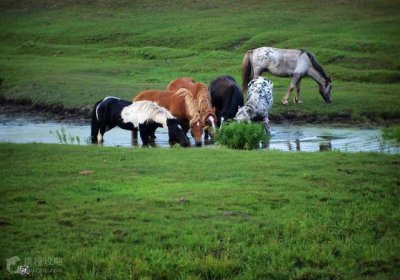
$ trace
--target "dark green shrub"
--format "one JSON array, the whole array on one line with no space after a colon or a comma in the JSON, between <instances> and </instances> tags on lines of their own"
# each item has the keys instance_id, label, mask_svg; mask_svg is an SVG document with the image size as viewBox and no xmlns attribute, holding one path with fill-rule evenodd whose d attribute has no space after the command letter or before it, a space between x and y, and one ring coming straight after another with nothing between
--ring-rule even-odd
<instances>
[{"instance_id":1,"label":"dark green shrub","mask_svg":"<svg viewBox=\"0 0 400 280\"><path fill-rule=\"evenodd\" d=\"M224 123L220 129L216 132L215 139L217 143L228 147L232 149L243 149L247 150L256 149L265 144L268 138L265 133L264 126L258 123L233 122L231 123Z\"/></svg>"}]
</instances>

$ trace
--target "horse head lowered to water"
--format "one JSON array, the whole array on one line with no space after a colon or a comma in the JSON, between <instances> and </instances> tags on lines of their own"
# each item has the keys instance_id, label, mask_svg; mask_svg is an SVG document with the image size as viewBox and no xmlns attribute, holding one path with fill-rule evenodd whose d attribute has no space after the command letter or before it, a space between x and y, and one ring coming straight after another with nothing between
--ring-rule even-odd
<instances>
[{"instance_id":1,"label":"horse head lowered to water","mask_svg":"<svg viewBox=\"0 0 400 280\"><path fill-rule=\"evenodd\" d=\"M148 101L131 102L115 97L106 97L95 104L92 112L91 135L91 139L92 143L96 143L103 142L103 137L106 131L110 130L116 126L126 130L130 130L139 129L140 134L143 145L147 145L151 132L152 134L157 127L165 127L168 131L169 139L169 143L172 144L178 143L182 146L189 146L189 141L179 124L177 119L166 109L159 106L156 103Z\"/></svg>"},{"instance_id":2,"label":"horse head lowered to water","mask_svg":"<svg viewBox=\"0 0 400 280\"><path fill-rule=\"evenodd\" d=\"M168 91L175 92L181 88L185 88L189 90L193 95L197 102L200 111L201 119L205 125L205 138L207 141L211 127L214 131L215 129L217 119L216 115L215 110L211 103L211 96L209 91L206 85L200 82L195 82L192 78L186 77L180 77L170 82L167 88Z\"/></svg>"},{"instance_id":3,"label":"horse head lowered to water","mask_svg":"<svg viewBox=\"0 0 400 280\"><path fill-rule=\"evenodd\" d=\"M229 120L235 117L235 115L238 110L238 108L244 104L244 100L242 92L236 82L234 78L230 76L221 76L216 78L210 83L209 90L211 95L212 105L216 108L217 124L218 128L224 120Z\"/></svg>"},{"instance_id":4,"label":"horse head lowered to water","mask_svg":"<svg viewBox=\"0 0 400 280\"><path fill-rule=\"evenodd\" d=\"M192 137L194 138L196 146L201 146L202 142L202 138L204 123L201 119L199 109L197 103L192 94L189 90L182 88L176 92L172 92L157 90L146 90L140 93L133 99L134 101L147 100L156 102L160 106L164 107L172 113L178 120L184 132L187 133L190 129Z\"/></svg>"},{"instance_id":5,"label":"horse head lowered to water","mask_svg":"<svg viewBox=\"0 0 400 280\"><path fill-rule=\"evenodd\" d=\"M248 86L248 99L246 103L243 107L240 107L235 117L235 121L245 121L249 122L254 121L262 121L264 125L265 131L268 134L270 134L270 130L268 112L271 107L273 103L273 83L269 80L262 77L257 77L259 78L251 80Z\"/></svg>"},{"instance_id":6,"label":"horse head lowered to water","mask_svg":"<svg viewBox=\"0 0 400 280\"><path fill-rule=\"evenodd\" d=\"M330 78L318 62L313 54L305 50L289 49L282 49L267 47L262 47L256 49L247 51L243 58L242 67L242 84L243 92L246 92L249 81L262 75L263 72L268 72L275 76L284 77L293 77L286 95L283 97L282 102L284 105L288 105L288 100L293 89L296 89L296 94L294 100L295 103L302 103L300 96L300 86L301 80L304 76L308 76L315 80L319 86L319 92L326 103L332 103L331 93L332 87Z\"/></svg>"}]
</instances>

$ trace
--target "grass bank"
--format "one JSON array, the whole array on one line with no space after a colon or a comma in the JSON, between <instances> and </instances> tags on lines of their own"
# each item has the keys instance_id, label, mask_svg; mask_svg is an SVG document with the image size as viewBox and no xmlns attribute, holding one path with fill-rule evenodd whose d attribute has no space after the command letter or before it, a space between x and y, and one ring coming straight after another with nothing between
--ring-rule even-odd
<instances>
[{"instance_id":1,"label":"grass bank","mask_svg":"<svg viewBox=\"0 0 400 280\"><path fill-rule=\"evenodd\" d=\"M11 101L44 105L53 108L88 108L105 95L113 95L129 99L142 90L151 88L160 89L165 88L169 81L179 76L190 76L207 84L216 76L230 74L240 83L241 60L246 50L262 46L272 46L286 48L302 48L314 52L334 81L333 104L329 105L324 104L313 81L307 80L302 83L304 106L281 107L280 101L288 86L289 80L269 76L274 80L276 104L272 109L271 116L274 120L284 119L314 121L344 120L348 121L375 122L394 121L400 119L398 92L400 77L400 33L398 28L400 21L398 1L192 1L114 1L78 1L26 0L17 2L5 0L0 2L0 77L3 81L2 98Z\"/></svg>"},{"instance_id":2,"label":"grass bank","mask_svg":"<svg viewBox=\"0 0 400 280\"><path fill-rule=\"evenodd\" d=\"M399 156L362 153L352 154L331 152L321 153L246 152L221 149L155 149L101 148L92 146L0 144L0 239L1 279L14 278L7 270L4 260L16 255L20 258L19 265L27 261L32 273L43 273L46 279L135 279L143 278L160 279L307 279L334 278L346 279L365 278L397 278L400 272L399 213Z\"/></svg>"}]
</instances>

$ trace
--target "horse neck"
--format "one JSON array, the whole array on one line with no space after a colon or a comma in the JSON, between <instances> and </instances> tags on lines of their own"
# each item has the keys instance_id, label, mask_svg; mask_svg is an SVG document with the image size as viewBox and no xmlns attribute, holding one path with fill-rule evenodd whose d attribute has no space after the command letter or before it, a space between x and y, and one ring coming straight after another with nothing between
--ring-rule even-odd
<instances>
[{"instance_id":1,"label":"horse neck","mask_svg":"<svg viewBox=\"0 0 400 280\"><path fill-rule=\"evenodd\" d=\"M321 86L324 88L326 87L326 78L320 73L316 70L312 68L308 70L308 76L309 76Z\"/></svg>"},{"instance_id":2,"label":"horse neck","mask_svg":"<svg viewBox=\"0 0 400 280\"><path fill-rule=\"evenodd\" d=\"M255 101L257 100L249 99L244 106L246 111L249 112L249 117L252 118L256 116L257 106L258 108L258 103Z\"/></svg>"},{"instance_id":3,"label":"horse neck","mask_svg":"<svg viewBox=\"0 0 400 280\"><path fill-rule=\"evenodd\" d=\"M193 96L190 91L186 90L183 94L184 99L185 107L186 112L190 119L193 119L199 111L199 109L197 104L193 97Z\"/></svg>"},{"instance_id":4,"label":"horse neck","mask_svg":"<svg viewBox=\"0 0 400 280\"><path fill-rule=\"evenodd\" d=\"M208 111L212 110L212 107L209 96L210 95L208 89L205 87L203 87L198 91L197 96L198 105L199 107L201 112L204 113L208 112Z\"/></svg>"}]
</instances>

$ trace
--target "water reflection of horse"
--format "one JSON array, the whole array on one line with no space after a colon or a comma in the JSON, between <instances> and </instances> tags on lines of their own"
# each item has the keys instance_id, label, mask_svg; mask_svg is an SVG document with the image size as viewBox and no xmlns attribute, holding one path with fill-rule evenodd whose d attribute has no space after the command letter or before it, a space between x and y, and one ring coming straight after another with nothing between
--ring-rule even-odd
<instances>
[{"instance_id":1,"label":"water reflection of horse","mask_svg":"<svg viewBox=\"0 0 400 280\"><path fill-rule=\"evenodd\" d=\"M189 90L182 88L176 92L172 92L157 90L147 90L140 93L132 100L134 101L147 100L156 102L160 106L164 107L168 110L178 119L181 126L185 134L190 130L191 134L195 141L196 146L201 146L202 142L202 135L204 126L204 122L201 120L199 110L197 103L192 94ZM135 137L135 134L132 135ZM154 135L151 136L155 137Z\"/></svg>"},{"instance_id":2,"label":"water reflection of horse","mask_svg":"<svg viewBox=\"0 0 400 280\"><path fill-rule=\"evenodd\" d=\"M230 76L221 76L214 79L210 84L209 88L211 96L212 104L216 108L217 124L218 128L224 120L229 120L234 118L240 106L243 106L244 102L243 95L241 91L234 78Z\"/></svg>"},{"instance_id":3,"label":"water reflection of horse","mask_svg":"<svg viewBox=\"0 0 400 280\"><path fill-rule=\"evenodd\" d=\"M195 82L192 78L186 77L180 77L170 82L167 88L168 91L175 92L181 88L185 88L189 90L193 95L197 102L200 111L201 119L205 126L205 139L208 140L208 135L210 131L210 128L215 129L216 122L217 118L215 113L215 109L211 103L211 96L209 91L206 85L200 82Z\"/></svg>"},{"instance_id":4,"label":"water reflection of horse","mask_svg":"<svg viewBox=\"0 0 400 280\"><path fill-rule=\"evenodd\" d=\"M263 47L247 51L243 58L242 67L242 86L243 92L247 92L247 86L250 80L254 79L262 75L263 72L268 72L276 76L283 77L293 77L286 95L283 97L282 102L284 105L288 105L288 100L293 89L296 89L296 94L294 100L295 103L302 103L300 96L300 86L301 80L304 76L308 76L315 80L319 86L319 91L325 102L330 103L331 101L331 88L332 90L331 80L322 67L317 61L314 55L307 51L294 49L280 49L268 47Z\"/></svg>"},{"instance_id":5,"label":"water reflection of horse","mask_svg":"<svg viewBox=\"0 0 400 280\"><path fill-rule=\"evenodd\" d=\"M102 143L105 132L110 130L116 126L126 130L130 130L139 129L140 134L143 145L147 145L149 140L149 132L154 134L154 130L158 127L163 127L168 130L169 140L170 144L178 143L182 146L188 146L190 142L189 141L179 124L177 119L166 109L159 106L155 102L145 101L131 102L115 97L106 97L95 104L92 112L91 133L91 139L92 143Z\"/></svg>"}]
</instances>

